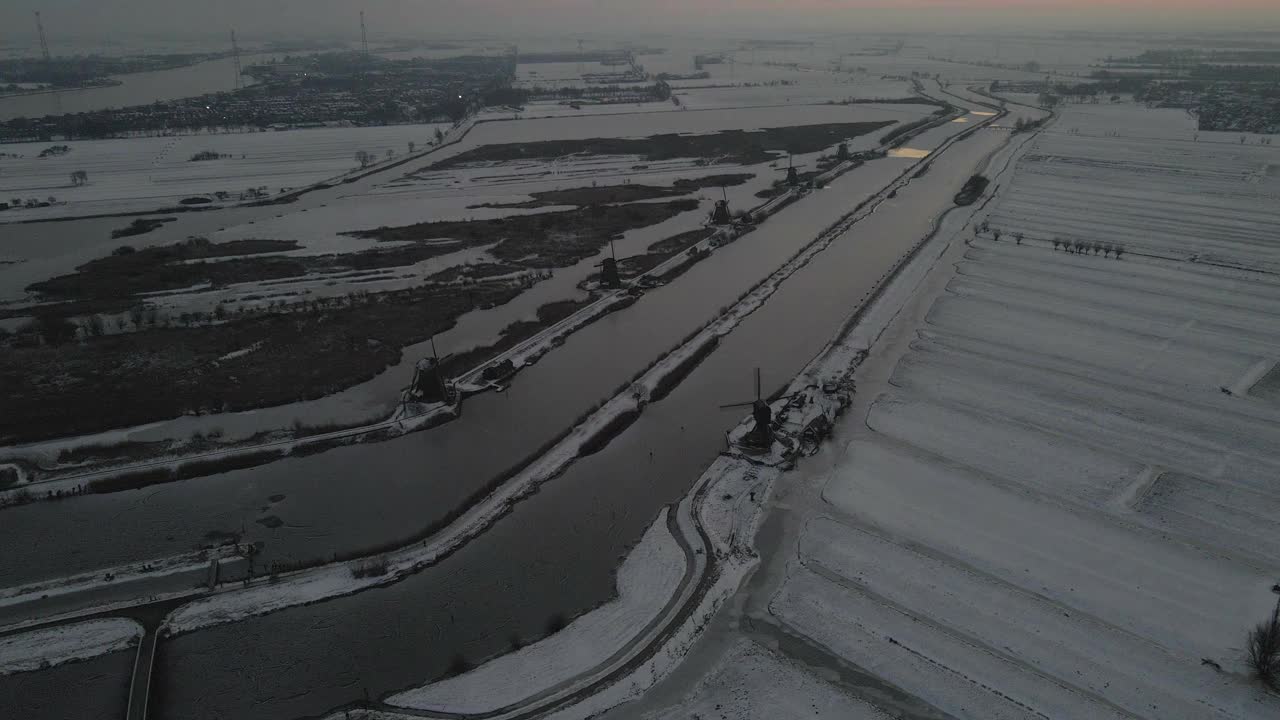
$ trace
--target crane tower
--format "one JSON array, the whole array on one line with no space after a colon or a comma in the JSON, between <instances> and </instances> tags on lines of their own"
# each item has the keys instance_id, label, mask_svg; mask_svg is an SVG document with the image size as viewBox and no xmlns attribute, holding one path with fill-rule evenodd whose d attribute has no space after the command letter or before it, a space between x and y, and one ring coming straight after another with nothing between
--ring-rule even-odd
<instances>
[{"instance_id":1,"label":"crane tower","mask_svg":"<svg viewBox=\"0 0 1280 720\"><path fill-rule=\"evenodd\" d=\"M365 20L365 15L362 9L360 12L360 20L362 43L362 51L364 59L367 61L369 56L369 52L367 40L367 32Z\"/></svg>"},{"instance_id":2,"label":"crane tower","mask_svg":"<svg viewBox=\"0 0 1280 720\"><path fill-rule=\"evenodd\" d=\"M44 28L41 19L41 15L39 11L34 11L43 60L49 62L51 57Z\"/></svg>"},{"instance_id":3,"label":"crane tower","mask_svg":"<svg viewBox=\"0 0 1280 720\"><path fill-rule=\"evenodd\" d=\"M241 58L234 28L230 32L234 61L235 80L234 85L235 89L240 89L243 87Z\"/></svg>"}]
</instances>

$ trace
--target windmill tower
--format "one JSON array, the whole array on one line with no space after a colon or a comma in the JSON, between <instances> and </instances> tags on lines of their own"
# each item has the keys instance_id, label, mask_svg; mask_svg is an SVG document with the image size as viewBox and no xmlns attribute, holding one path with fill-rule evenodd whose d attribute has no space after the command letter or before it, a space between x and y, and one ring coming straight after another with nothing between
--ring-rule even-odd
<instances>
[{"instance_id":1,"label":"windmill tower","mask_svg":"<svg viewBox=\"0 0 1280 720\"><path fill-rule=\"evenodd\" d=\"M730 409L751 406L754 423L753 428L741 440L741 444L757 449L768 449L773 443L772 409L768 403L763 400L761 393L761 383L760 368L755 368L755 400L751 401L721 405L721 409Z\"/></svg>"},{"instance_id":2,"label":"windmill tower","mask_svg":"<svg viewBox=\"0 0 1280 720\"><path fill-rule=\"evenodd\" d=\"M435 345L434 335L431 339L432 351L432 356L418 361L415 365L414 375L410 386L402 397L405 402L431 403L450 402L453 397L453 392L446 380L444 374L443 361L449 358L439 358Z\"/></svg>"},{"instance_id":3,"label":"windmill tower","mask_svg":"<svg viewBox=\"0 0 1280 720\"><path fill-rule=\"evenodd\" d=\"M234 65L235 77L234 88L238 90L243 88L241 56L234 29L231 29L230 35L234 60Z\"/></svg>"},{"instance_id":4,"label":"windmill tower","mask_svg":"<svg viewBox=\"0 0 1280 720\"><path fill-rule=\"evenodd\" d=\"M601 282L602 286L614 289L619 289L623 286L618 269L617 260L612 238L609 240L610 246L611 256L603 260L601 264L602 269L601 278Z\"/></svg>"},{"instance_id":5,"label":"windmill tower","mask_svg":"<svg viewBox=\"0 0 1280 720\"><path fill-rule=\"evenodd\" d=\"M717 201L711 216L711 223L714 225L728 225L732 224L732 217L729 208L726 189L722 186L722 200Z\"/></svg>"},{"instance_id":6,"label":"windmill tower","mask_svg":"<svg viewBox=\"0 0 1280 720\"><path fill-rule=\"evenodd\" d=\"M51 60L51 56L48 45L46 34L42 23L40 11L35 11L36 24L39 38L43 60L47 63Z\"/></svg>"}]
</instances>

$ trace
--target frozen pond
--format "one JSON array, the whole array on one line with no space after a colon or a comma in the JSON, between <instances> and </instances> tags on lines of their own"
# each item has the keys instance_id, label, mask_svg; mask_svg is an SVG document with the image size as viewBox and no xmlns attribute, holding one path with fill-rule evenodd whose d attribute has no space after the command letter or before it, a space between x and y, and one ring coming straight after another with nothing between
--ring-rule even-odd
<instances>
[{"instance_id":1,"label":"frozen pond","mask_svg":"<svg viewBox=\"0 0 1280 720\"><path fill-rule=\"evenodd\" d=\"M85 112L145 104L235 89L235 59L228 57L176 69L130 74L115 77L123 83L116 86L73 90L0 98L0 121L21 117L35 118L43 116ZM241 62L244 67L269 60L273 55L242 55ZM243 81L251 83L252 79L246 76Z\"/></svg>"}]
</instances>

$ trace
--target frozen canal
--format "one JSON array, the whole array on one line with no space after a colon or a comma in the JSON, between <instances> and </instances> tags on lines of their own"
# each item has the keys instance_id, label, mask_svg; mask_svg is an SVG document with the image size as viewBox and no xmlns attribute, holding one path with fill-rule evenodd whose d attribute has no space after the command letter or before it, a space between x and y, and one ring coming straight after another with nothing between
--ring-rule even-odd
<instances>
[{"instance_id":1,"label":"frozen canal","mask_svg":"<svg viewBox=\"0 0 1280 720\"><path fill-rule=\"evenodd\" d=\"M919 238L980 160L1007 137L1001 131L984 131L952 148L933 168L785 284L770 302L734 332L689 379L602 452L577 464L478 540L438 566L394 587L185 636L162 645L156 700L158 717L299 717L422 682L443 672L457 652L474 661L505 650L513 637L538 637L554 613L575 614L602 601L613 589L612 573L622 552L641 535L663 503L678 499L721 447L723 432L740 419L717 406L747 398L751 367L762 366L768 387L784 383L814 354L890 262ZM203 543L210 532L234 532L265 543L264 561L327 557L331 552L396 541L448 514L476 489L523 458L783 262L815 235L909 166L905 158L872 162L806 198L778 218L699 264L677 282L649 293L642 302L585 329L521 376L508 392L472 397L460 422L388 443L348 448L241 472L125 493L5 510L4 534L24 538L30 552L0 559L0 574L14 582L164 554ZM92 220L27 226L5 235L8 248L28 248L51 263L100 255L114 245L105 231L118 223ZM147 239L157 243L269 216L279 210L258 208L189 215ZM319 205L368 188L371 180L306 196L290 211ZM968 125L950 125L928 133L911 145L930 149ZM254 522L270 514L285 522L273 530ZM38 259L9 269L22 273L42 264ZM480 141L467 138L458 152Z\"/></svg>"},{"instance_id":2,"label":"frozen canal","mask_svg":"<svg viewBox=\"0 0 1280 720\"><path fill-rule=\"evenodd\" d=\"M869 163L800 201L777 218L695 266L676 283L648 293L641 302L570 337L566 344L523 373L507 392L469 398L462 419L428 432L377 445L342 448L311 457L291 459L254 469L129 492L7 509L1 535L36 539L32 554L0 558L0 573L17 582L180 552L206 543L210 534L243 533L246 541L264 541L263 563L327 557L335 552L399 541L448 514L489 479L520 462L640 370L789 258L795 251L902 171L910 160L886 159ZM923 147L934 146L967 126L947 125L922 137ZM182 217L189 229L213 222L225 212ZM53 228L78 222L17 226L46 234ZM276 515L285 524L271 530L255 521ZM93 521L106 515L118 519L109 525ZM242 217L262 209L228 211Z\"/></svg>"},{"instance_id":3,"label":"frozen canal","mask_svg":"<svg viewBox=\"0 0 1280 720\"><path fill-rule=\"evenodd\" d=\"M180 637L162 646L164 718L270 718L307 716L368 695L375 698L441 674L459 653L473 662L508 649L512 639L538 636L554 613L576 614L597 604L611 592L617 559L644 531L662 504L676 500L723 446L723 433L740 419L736 413L719 411L719 404L743 399L750 391L751 367L763 367L767 389L781 385L826 343L830 335L895 258L926 233L964 178L1008 136L1000 131L984 131L950 149L945 158L787 282L765 307L747 319L672 395L648 408L638 422L601 452L575 464L487 533L441 564L395 586ZM578 352L610 353L599 364L610 364L623 339L656 330L622 313L574 337L515 384L512 397L488 396L496 419L521 410L521 392L560 391L591 381ZM631 310L657 312L668 323L688 296L719 289L713 278L726 275L727 256L700 266L662 294L655 293ZM385 454L407 463L411 445L434 442L443 435L428 432ZM794 235L802 223L828 224L797 208L785 216ZM391 481L376 470L359 474L359 488ZM813 199L816 207L850 191L838 184ZM417 482L402 482L406 493L440 475L424 468ZM395 505L430 513L430 504L415 504L400 497ZM478 401L467 407L470 419L490 408ZM754 256L780 248L739 245ZM246 680L271 673L271 686ZM540 421L553 411L543 405L536 414Z\"/></svg>"},{"instance_id":4,"label":"frozen canal","mask_svg":"<svg viewBox=\"0 0 1280 720\"><path fill-rule=\"evenodd\" d=\"M117 720L125 716L130 678L134 664L136 652L130 649L111 653L88 660L66 664L50 670L22 673L0 677L0 716L7 718L28 718L44 720Z\"/></svg>"}]
</instances>

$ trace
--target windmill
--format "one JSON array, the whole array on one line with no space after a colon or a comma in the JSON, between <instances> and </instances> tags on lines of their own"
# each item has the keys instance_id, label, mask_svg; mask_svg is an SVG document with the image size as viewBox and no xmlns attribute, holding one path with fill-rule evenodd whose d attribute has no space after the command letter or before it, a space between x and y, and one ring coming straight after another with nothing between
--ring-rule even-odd
<instances>
[{"instance_id":1,"label":"windmill","mask_svg":"<svg viewBox=\"0 0 1280 720\"><path fill-rule=\"evenodd\" d=\"M786 173L786 182L788 186L795 187L799 185L800 181L797 168L794 164L793 154L788 151L788 159L789 161Z\"/></svg>"},{"instance_id":2,"label":"windmill","mask_svg":"<svg viewBox=\"0 0 1280 720\"><path fill-rule=\"evenodd\" d=\"M711 216L711 223L714 225L727 225L732 224L732 217L729 210L726 188L722 187L723 200L716 201L716 204Z\"/></svg>"},{"instance_id":3,"label":"windmill","mask_svg":"<svg viewBox=\"0 0 1280 720\"><path fill-rule=\"evenodd\" d=\"M755 368L755 400L751 401L721 405L720 409L731 409L749 406L752 408L752 414L754 421L754 426L743 438L742 444L750 447L767 449L771 447L773 439L772 420L772 410L768 403L763 400L761 394L761 379L760 368Z\"/></svg>"},{"instance_id":4,"label":"windmill","mask_svg":"<svg viewBox=\"0 0 1280 720\"><path fill-rule=\"evenodd\" d=\"M434 403L449 401L452 393L444 377L442 363L450 357L440 358L437 351L433 334L431 339L432 351L432 356L418 361L415 365L413 380L403 396L405 402Z\"/></svg>"},{"instance_id":5,"label":"windmill","mask_svg":"<svg viewBox=\"0 0 1280 720\"><path fill-rule=\"evenodd\" d=\"M609 239L610 253L610 257L604 259L600 264L602 268L601 281L602 286L614 289L620 289L623 285L619 274L616 255L612 237Z\"/></svg>"}]
</instances>

